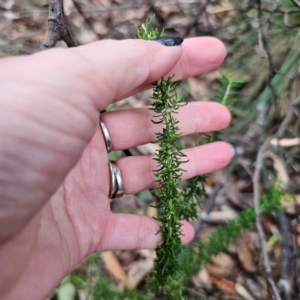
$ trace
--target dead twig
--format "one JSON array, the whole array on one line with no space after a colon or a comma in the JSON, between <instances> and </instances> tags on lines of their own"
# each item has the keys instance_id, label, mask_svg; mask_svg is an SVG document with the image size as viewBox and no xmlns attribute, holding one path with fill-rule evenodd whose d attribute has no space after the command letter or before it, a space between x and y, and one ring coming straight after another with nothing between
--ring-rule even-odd
<instances>
[{"instance_id":1,"label":"dead twig","mask_svg":"<svg viewBox=\"0 0 300 300\"><path fill-rule=\"evenodd\" d=\"M274 104L276 103L277 95L274 87L271 81L273 76L274 71L274 67L273 60L270 50L267 38L264 31L264 27L265 23L269 23L272 15L277 11L278 7L278 0L274 4L272 8L268 10L270 14L269 18L264 23L263 18L263 13L264 9L262 5L261 0L256 0L257 7L256 7L259 24L259 30L258 41L261 54L262 57L266 57L268 61L269 73L267 85L269 88L273 97ZM251 126L243 138L246 143L249 139L254 138L256 134L262 130L262 128L265 124L268 114L272 107L266 103L261 103L257 108L259 112L255 122ZM246 9L255 8L254 3L253 6L250 6Z\"/></svg>"},{"instance_id":2,"label":"dead twig","mask_svg":"<svg viewBox=\"0 0 300 300\"><path fill-rule=\"evenodd\" d=\"M205 223L210 213L214 207L215 205L216 199L220 191L228 181L233 172L235 165L236 167L237 157L234 157L230 165L229 166L227 171L225 175L221 181L215 186L211 194L203 211L200 215L200 217L194 229L195 231L195 235L194 239L191 243L195 242L203 224Z\"/></svg>"},{"instance_id":3,"label":"dead twig","mask_svg":"<svg viewBox=\"0 0 300 300\"><path fill-rule=\"evenodd\" d=\"M63 40L67 45L69 47L75 47L79 45L73 36L68 24L68 22L64 12L63 0L49 0L49 9L48 26L44 40L41 48L44 49L53 48L59 40Z\"/></svg>"},{"instance_id":4,"label":"dead twig","mask_svg":"<svg viewBox=\"0 0 300 300\"><path fill-rule=\"evenodd\" d=\"M274 100L274 104L276 102L277 96L274 88L271 82L271 81L274 71L273 61L268 43L264 31L263 27L262 10L262 5L261 0L257 0L257 9L259 25L259 43L263 49L268 60L269 68L269 76L268 85L273 95ZM276 8L277 5L275 4L273 9L275 9L269 14L273 14L273 12Z\"/></svg>"},{"instance_id":5,"label":"dead twig","mask_svg":"<svg viewBox=\"0 0 300 300\"><path fill-rule=\"evenodd\" d=\"M278 285L279 290L283 295L285 300L289 300L291 297L292 288L291 288L289 280L291 268L291 258L293 254L293 246L288 226L285 214L282 210L277 212L277 217L279 225L281 231L282 251L281 276ZM288 126L291 122L294 115L294 110L295 106L300 104L300 95L295 98L292 102L289 110L281 124L277 132L278 142L282 138Z\"/></svg>"},{"instance_id":6,"label":"dead twig","mask_svg":"<svg viewBox=\"0 0 300 300\"><path fill-rule=\"evenodd\" d=\"M281 271L281 275L280 279L278 283L278 288L285 300L290 300L291 296L292 289L289 280L291 272L291 260L293 253L293 245L288 225L286 217L285 212L280 209L277 213L277 218L279 225L281 236L282 252Z\"/></svg>"},{"instance_id":7,"label":"dead twig","mask_svg":"<svg viewBox=\"0 0 300 300\"><path fill-rule=\"evenodd\" d=\"M291 293L292 289L289 281L291 266L291 258L293 254L293 246L288 226L286 217L284 211L280 210L276 213L281 233L282 255L281 272L281 276L278 285L279 291L283 294L284 299L289 300L291 297ZM293 118L295 106L300 104L300 95L298 95L292 102L289 110L282 122L276 134L278 142L283 136L288 126L291 122Z\"/></svg>"},{"instance_id":8,"label":"dead twig","mask_svg":"<svg viewBox=\"0 0 300 300\"><path fill-rule=\"evenodd\" d=\"M271 274L271 269L267 252L266 246L266 242L264 238L264 234L263 229L261 224L260 205L260 191L259 186L260 176L263 166L263 160L265 152L269 146L271 138L268 138L263 144L260 148L258 152L255 165L255 169L253 177L253 195L254 207L256 215L256 226L258 233L260 244L261 250L262 252L264 265L268 282L273 292L274 298L277 300L282 300L279 294Z\"/></svg>"}]
</instances>

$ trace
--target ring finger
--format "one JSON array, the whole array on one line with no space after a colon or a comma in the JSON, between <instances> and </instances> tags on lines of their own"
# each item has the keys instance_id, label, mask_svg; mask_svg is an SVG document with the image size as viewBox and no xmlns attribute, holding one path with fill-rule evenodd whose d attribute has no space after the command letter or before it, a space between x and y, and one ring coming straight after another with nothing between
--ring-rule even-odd
<instances>
[{"instance_id":1,"label":"ring finger","mask_svg":"<svg viewBox=\"0 0 300 300\"><path fill-rule=\"evenodd\" d=\"M205 145L191 148L183 151L187 157L183 158L189 162L181 164L182 169L186 170L182 176L183 180L203 174L205 174L224 167L229 163L233 155L233 151L232 146L224 142L216 142ZM153 171L159 168L152 155L150 156L137 156L125 157L118 160L118 165L121 170L125 192L127 194L137 193L144 190L158 187L157 180Z\"/></svg>"}]
</instances>

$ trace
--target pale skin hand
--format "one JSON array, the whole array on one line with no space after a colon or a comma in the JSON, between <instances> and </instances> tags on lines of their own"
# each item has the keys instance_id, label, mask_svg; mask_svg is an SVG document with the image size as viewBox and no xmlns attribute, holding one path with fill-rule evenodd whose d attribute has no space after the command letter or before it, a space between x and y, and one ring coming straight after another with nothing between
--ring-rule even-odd
<instances>
[{"instance_id":1,"label":"pale skin hand","mask_svg":"<svg viewBox=\"0 0 300 300\"><path fill-rule=\"evenodd\" d=\"M86 256L97 251L124 249L155 248L161 241L161 235L155 235L160 224L152 218L138 215L116 214L111 212L108 198L109 184L108 156L102 134L98 126L98 113L110 104L149 87L151 82L167 74L179 79L200 74L216 68L224 59L226 51L222 43L214 38L196 38L185 40L182 46L166 47L156 42L135 40L98 42L77 48L62 50L49 50L39 54L21 58L4 59L0 61L0 254L0 299L22 299L23 294L28 299L46 299L62 279L75 268L76 264ZM151 113L145 108L105 113L103 119L110 133L114 150L125 149L153 141L157 127L151 123ZM193 103L180 109L179 124L184 135L223 129L230 123L230 115L226 108L216 103ZM224 167L232 158L230 145L220 142L185 150L189 160L185 167L184 179ZM152 171L156 166L151 157L125 157L118 161L127 194L135 193L155 186L155 178ZM194 234L191 224L183 222L183 243L189 242Z\"/></svg>"}]
</instances>

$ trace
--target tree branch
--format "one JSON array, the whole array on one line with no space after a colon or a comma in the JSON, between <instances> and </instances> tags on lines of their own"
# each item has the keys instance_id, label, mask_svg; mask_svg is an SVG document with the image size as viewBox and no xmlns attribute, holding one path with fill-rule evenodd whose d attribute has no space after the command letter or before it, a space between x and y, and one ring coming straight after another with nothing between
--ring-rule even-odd
<instances>
[{"instance_id":1,"label":"tree branch","mask_svg":"<svg viewBox=\"0 0 300 300\"><path fill-rule=\"evenodd\" d=\"M51 48L55 47L56 43L60 40L62 40L66 43L68 47L74 47L79 45L73 36L69 27L67 19L64 13L63 0L49 0L49 9L48 26L46 34L41 48L44 49Z\"/></svg>"}]
</instances>

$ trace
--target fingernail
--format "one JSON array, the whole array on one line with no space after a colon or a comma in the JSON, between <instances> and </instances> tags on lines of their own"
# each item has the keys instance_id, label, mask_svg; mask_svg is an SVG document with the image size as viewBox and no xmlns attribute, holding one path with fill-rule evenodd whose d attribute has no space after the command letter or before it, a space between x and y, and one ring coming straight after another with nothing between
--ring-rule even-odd
<instances>
[{"instance_id":1,"label":"fingernail","mask_svg":"<svg viewBox=\"0 0 300 300\"><path fill-rule=\"evenodd\" d=\"M183 40L183 38L179 37L172 37L168 36L164 36L162 37L161 37L153 39L153 41L156 41L165 46L177 46L182 44Z\"/></svg>"},{"instance_id":2,"label":"fingernail","mask_svg":"<svg viewBox=\"0 0 300 300\"><path fill-rule=\"evenodd\" d=\"M235 154L235 149L233 145L232 144L228 144L231 148L232 152L232 156L236 155Z\"/></svg>"}]
</instances>

